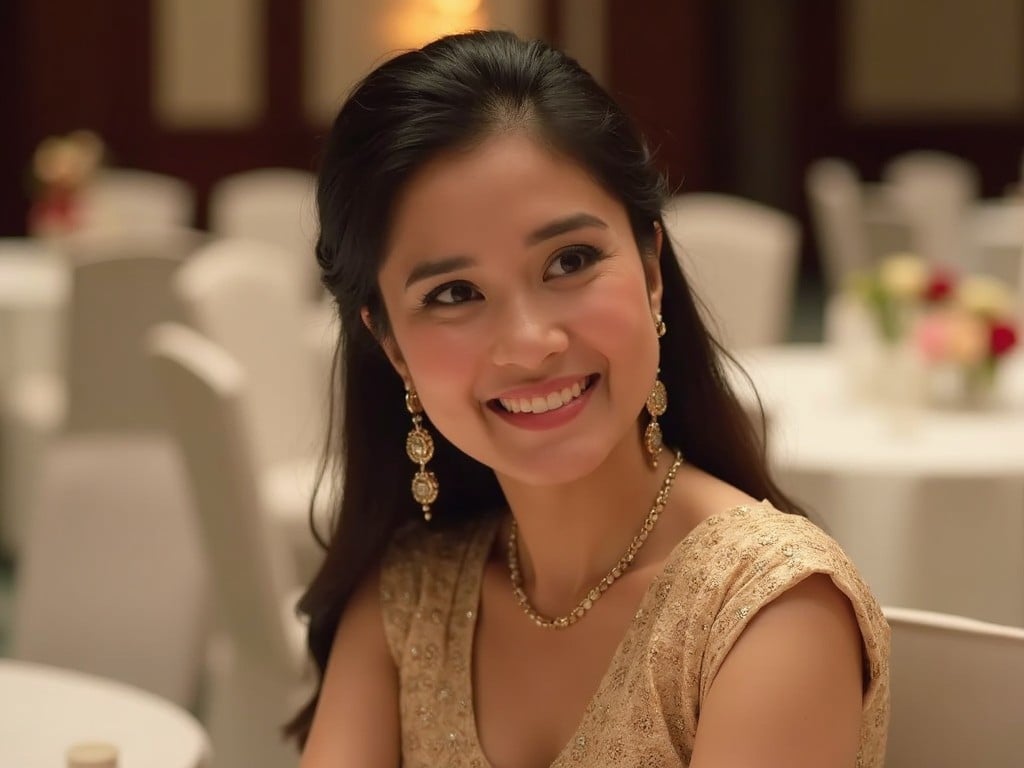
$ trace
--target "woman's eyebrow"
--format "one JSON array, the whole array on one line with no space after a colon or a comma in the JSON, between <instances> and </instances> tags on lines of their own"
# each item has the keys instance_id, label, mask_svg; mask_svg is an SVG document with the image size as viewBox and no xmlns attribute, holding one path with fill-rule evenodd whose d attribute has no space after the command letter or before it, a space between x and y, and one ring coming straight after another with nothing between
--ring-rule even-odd
<instances>
[{"instance_id":1,"label":"woman's eyebrow","mask_svg":"<svg viewBox=\"0 0 1024 768\"><path fill-rule=\"evenodd\" d=\"M551 222L544 225L528 235L524 241L527 246L535 245L547 239L578 229L588 227L595 227L607 229L608 225L602 220L593 215L581 212Z\"/></svg>"},{"instance_id":2,"label":"woman's eyebrow","mask_svg":"<svg viewBox=\"0 0 1024 768\"><path fill-rule=\"evenodd\" d=\"M549 222L528 235L525 239L526 246L535 245L543 241L581 228L592 227L607 229L608 225L598 217L582 212ZM476 260L466 255L454 255L440 259L420 262L410 272L405 284L406 290L416 282L476 265Z\"/></svg>"},{"instance_id":3,"label":"woman's eyebrow","mask_svg":"<svg viewBox=\"0 0 1024 768\"><path fill-rule=\"evenodd\" d=\"M475 265L477 260L465 255L455 255L436 260L419 262L411 271L405 285L406 289L416 282L461 269L467 268Z\"/></svg>"}]
</instances>

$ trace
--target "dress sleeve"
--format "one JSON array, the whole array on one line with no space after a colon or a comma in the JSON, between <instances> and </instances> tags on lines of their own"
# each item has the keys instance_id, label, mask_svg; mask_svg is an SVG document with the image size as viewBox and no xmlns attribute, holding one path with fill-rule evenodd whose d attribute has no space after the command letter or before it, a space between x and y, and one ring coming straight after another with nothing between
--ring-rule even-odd
<instances>
[{"instance_id":1,"label":"dress sleeve","mask_svg":"<svg viewBox=\"0 0 1024 768\"><path fill-rule=\"evenodd\" d=\"M767 514L746 510L745 519L730 521L726 546L716 547L718 608L710 629L700 676L700 700L704 699L724 660L747 625L761 608L812 574L826 574L851 603L861 632L865 664L864 710L877 712L879 721L886 719L888 708L889 627L875 598L839 545L819 528L805 518L773 511Z\"/></svg>"},{"instance_id":2,"label":"dress sleeve","mask_svg":"<svg viewBox=\"0 0 1024 768\"><path fill-rule=\"evenodd\" d=\"M383 624L387 641L396 665L401 667L412 621L420 599L425 557L423 533L411 525L397 532L386 550L381 564L380 581L380 594Z\"/></svg>"}]
</instances>

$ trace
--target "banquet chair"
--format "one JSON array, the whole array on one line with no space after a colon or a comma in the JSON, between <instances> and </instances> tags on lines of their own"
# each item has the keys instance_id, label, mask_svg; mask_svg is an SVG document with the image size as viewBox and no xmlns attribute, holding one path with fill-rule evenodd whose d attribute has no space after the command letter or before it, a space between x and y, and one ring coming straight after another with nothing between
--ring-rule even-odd
<instances>
[{"instance_id":1,"label":"banquet chair","mask_svg":"<svg viewBox=\"0 0 1024 768\"><path fill-rule=\"evenodd\" d=\"M279 254L288 261L300 277L307 298L319 294L319 278L314 252L317 228L315 217L315 176L310 172L288 168L263 168L235 174L221 179L211 189L209 205L210 230L216 235L228 237L242 237L264 241L279 246Z\"/></svg>"},{"instance_id":2,"label":"banquet chair","mask_svg":"<svg viewBox=\"0 0 1024 768\"><path fill-rule=\"evenodd\" d=\"M805 176L805 185L811 211L817 243L827 287L830 293L837 292L852 273L869 269L871 261L866 235L861 181L857 172L850 164L837 158L821 158L810 165Z\"/></svg>"},{"instance_id":3,"label":"banquet chair","mask_svg":"<svg viewBox=\"0 0 1024 768\"><path fill-rule=\"evenodd\" d=\"M884 611L891 628L890 684L891 688L891 715L885 767L890 768L962 768L967 765L989 768L1012 768L1021 764L1024 740L1024 630L949 615L887 606Z\"/></svg>"},{"instance_id":4,"label":"banquet chair","mask_svg":"<svg viewBox=\"0 0 1024 768\"><path fill-rule=\"evenodd\" d=\"M5 448L18 458L12 513L18 520L17 567L13 645L15 655L123 680L190 707L196 695L205 627L205 580L184 475L156 404L154 376L146 366L144 336L150 325L179 317L170 287L173 272L201 235L176 230L159 233L91 233L69 244L72 267L67 383L41 376L25 381L13 391L5 421Z\"/></svg>"},{"instance_id":5,"label":"banquet chair","mask_svg":"<svg viewBox=\"0 0 1024 768\"><path fill-rule=\"evenodd\" d=\"M327 399L329 376L316 352L303 343L312 331L324 336L323 318L314 314L315 306L304 297L295 272L279 246L243 238L221 238L201 248L178 272L173 283L188 325L226 350L240 364L248 382L241 404L249 424L264 506L277 528L292 545L303 581L308 581L323 554L309 531L309 509L328 417ZM317 521L320 530L327 531L330 492L317 494Z\"/></svg>"},{"instance_id":6,"label":"banquet chair","mask_svg":"<svg viewBox=\"0 0 1024 768\"><path fill-rule=\"evenodd\" d=\"M53 442L45 457L18 561L10 651L15 658L69 668L135 685L185 707L194 706L198 696L206 637L206 575L183 468L171 442L159 434L128 436L98 433L69 436Z\"/></svg>"},{"instance_id":7,"label":"banquet chair","mask_svg":"<svg viewBox=\"0 0 1024 768\"><path fill-rule=\"evenodd\" d=\"M969 210L979 193L978 172L971 163L954 155L942 152L921 150L901 154L889 161L883 169L883 179L889 187L892 199L909 226L911 247L929 261L962 269L969 267L970 257L967 223Z\"/></svg>"},{"instance_id":8,"label":"banquet chair","mask_svg":"<svg viewBox=\"0 0 1024 768\"><path fill-rule=\"evenodd\" d=\"M157 230L175 227L188 227L193 224L196 204L195 193L188 183L176 177L138 169L104 168L99 171L83 190L81 202L81 229L88 231L94 230L122 232Z\"/></svg>"},{"instance_id":9,"label":"banquet chair","mask_svg":"<svg viewBox=\"0 0 1024 768\"><path fill-rule=\"evenodd\" d=\"M800 231L794 217L761 204L731 196L701 193L678 195L670 199L664 211L664 221L683 270L701 301L713 332L728 349L779 343L785 338L792 309Z\"/></svg>"},{"instance_id":10,"label":"banquet chair","mask_svg":"<svg viewBox=\"0 0 1024 768\"><path fill-rule=\"evenodd\" d=\"M71 289L64 319L63 373L36 372L11 383L3 403L3 507L5 518L5 545L16 553L39 466L49 438L59 433L107 432L140 433L164 428L153 403L152 373L146 366L141 339L152 323L180 316L171 289L171 276L187 255L203 241L204 235L194 230L175 228L142 232L87 232L60 241L60 257L69 265Z\"/></svg>"},{"instance_id":11,"label":"banquet chair","mask_svg":"<svg viewBox=\"0 0 1024 768\"><path fill-rule=\"evenodd\" d=\"M310 691L310 678L304 642L304 628L295 613L294 573L286 548L269 524L259 487L257 462L243 402L248 380L242 368L220 347L187 327L167 323L154 329L149 339L153 364L162 383L169 414L191 482L215 597L214 636L208 657L207 698L202 709L218 765L230 768L279 768L297 763L297 753L281 741L280 726Z\"/></svg>"}]
</instances>

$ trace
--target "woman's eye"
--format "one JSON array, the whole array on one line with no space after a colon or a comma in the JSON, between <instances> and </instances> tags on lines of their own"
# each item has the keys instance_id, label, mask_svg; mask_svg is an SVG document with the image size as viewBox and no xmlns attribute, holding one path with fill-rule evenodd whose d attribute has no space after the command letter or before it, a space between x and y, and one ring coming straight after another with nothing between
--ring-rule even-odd
<instances>
[{"instance_id":1,"label":"woman's eye","mask_svg":"<svg viewBox=\"0 0 1024 768\"><path fill-rule=\"evenodd\" d=\"M432 290L423 298L422 305L443 305L448 306L460 304L477 299L482 295L474 287L467 283L457 282L443 285Z\"/></svg>"},{"instance_id":2,"label":"woman's eye","mask_svg":"<svg viewBox=\"0 0 1024 768\"><path fill-rule=\"evenodd\" d=\"M559 277L574 273L586 268L599 259L599 252L594 248L587 246L575 246L565 249L555 255L544 277Z\"/></svg>"}]
</instances>

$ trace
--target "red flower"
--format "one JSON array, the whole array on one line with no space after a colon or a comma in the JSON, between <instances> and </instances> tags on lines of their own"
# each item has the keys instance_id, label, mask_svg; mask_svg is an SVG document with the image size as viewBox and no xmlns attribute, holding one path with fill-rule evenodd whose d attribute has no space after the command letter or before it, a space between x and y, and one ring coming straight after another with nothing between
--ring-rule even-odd
<instances>
[{"instance_id":1,"label":"red flower","mask_svg":"<svg viewBox=\"0 0 1024 768\"><path fill-rule=\"evenodd\" d=\"M1013 326L1005 323L996 323L991 326L990 343L990 349L993 356L998 357L1005 354L1017 344L1017 335Z\"/></svg>"},{"instance_id":2,"label":"red flower","mask_svg":"<svg viewBox=\"0 0 1024 768\"><path fill-rule=\"evenodd\" d=\"M939 267L933 271L928 285L923 296L927 302L938 302L947 298L952 291L955 281L955 276L950 272Z\"/></svg>"}]
</instances>

